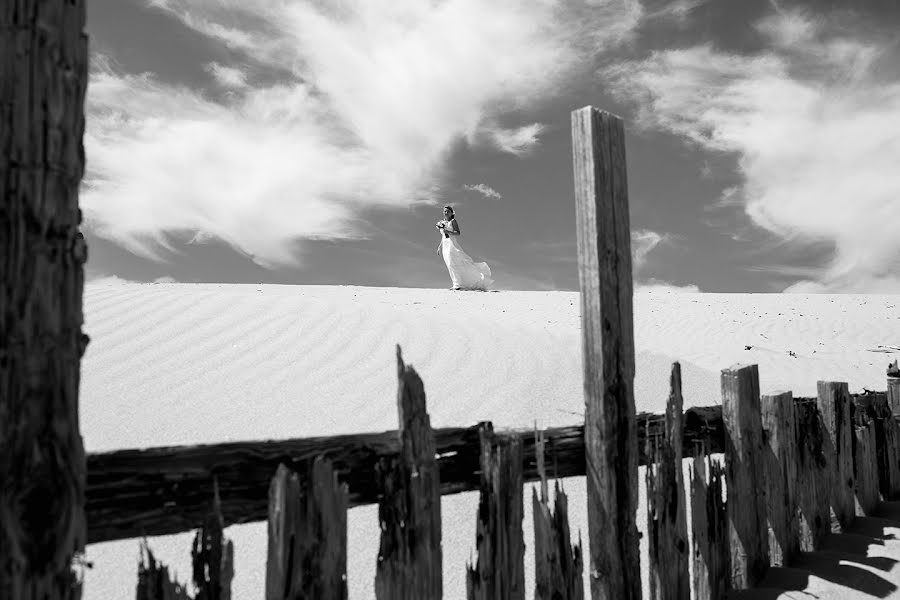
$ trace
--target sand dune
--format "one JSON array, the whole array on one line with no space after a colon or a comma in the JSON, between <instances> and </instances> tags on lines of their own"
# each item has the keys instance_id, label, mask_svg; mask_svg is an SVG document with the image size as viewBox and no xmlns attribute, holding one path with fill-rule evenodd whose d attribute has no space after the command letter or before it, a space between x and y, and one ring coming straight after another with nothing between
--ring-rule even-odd
<instances>
[{"instance_id":1,"label":"sand dune","mask_svg":"<svg viewBox=\"0 0 900 600\"><path fill-rule=\"evenodd\" d=\"M573 424L582 419L579 296L573 292L454 292L447 290L313 286L186 284L128 284L112 280L89 283L85 292L86 330L92 339L82 365L81 426L88 452L132 447L310 436L396 428L395 343L424 379L433 426L455 426L491 419L497 428ZM662 412L667 395L669 366L674 359L682 362L685 406L719 404L719 370L737 362L759 364L762 392L788 388L798 395L814 395L816 379L844 380L852 390L883 389L886 363L900 355L900 296L752 294L748 295L641 293L634 300L637 373L635 391L637 410ZM86 575L86 600L133 597L139 544L132 540L89 546L88 557L96 566ZM464 564L474 546L475 493L443 498L446 598L464 598ZM349 578L351 599L371 599L378 531L375 507L352 509L349 520ZM236 546L235 599L264 597L265 524L230 527ZM153 550L186 579L189 573L189 534L151 539ZM574 529L586 530L582 480L567 480ZM525 519L526 544L531 538L530 508ZM529 589L533 563L526 555Z\"/></svg>"}]
</instances>

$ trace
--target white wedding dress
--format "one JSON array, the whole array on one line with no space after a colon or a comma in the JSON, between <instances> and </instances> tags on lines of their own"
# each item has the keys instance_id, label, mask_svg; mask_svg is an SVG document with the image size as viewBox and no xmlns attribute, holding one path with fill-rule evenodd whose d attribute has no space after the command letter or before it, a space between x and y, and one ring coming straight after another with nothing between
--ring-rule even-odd
<instances>
[{"instance_id":1,"label":"white wedding dress","mask_svg":"<svg viewBox=\"0 0 900 600\"><path fill-rule=\"evenodd\" d=\"M457 241L458 235L445 236L441 231L442 238L441 245L441 253L449 272L454 289L469 290L480 290L487 291L493 282L490 268L486 262L475 263L463 250Z\"/></svg>"}]
</instances>

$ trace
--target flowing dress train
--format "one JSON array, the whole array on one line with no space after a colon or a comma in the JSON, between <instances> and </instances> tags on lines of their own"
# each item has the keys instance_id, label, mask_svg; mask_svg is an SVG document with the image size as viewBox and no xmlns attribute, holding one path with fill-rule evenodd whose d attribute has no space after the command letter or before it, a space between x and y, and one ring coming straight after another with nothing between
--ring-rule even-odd
<instances>
[{"instance_id":1,"label":"flowing dress train","mask_svg":"<svg viewBox=\"0 0 900 600\"><path fill-rule=\"evenodd\" d=\"M451 278L453 287L455 289L488 291L493 282L490 268L486 262L475 263L463 250L459 244L455 235L442 238L441 253Z\"/></svg>"}]
</instances>

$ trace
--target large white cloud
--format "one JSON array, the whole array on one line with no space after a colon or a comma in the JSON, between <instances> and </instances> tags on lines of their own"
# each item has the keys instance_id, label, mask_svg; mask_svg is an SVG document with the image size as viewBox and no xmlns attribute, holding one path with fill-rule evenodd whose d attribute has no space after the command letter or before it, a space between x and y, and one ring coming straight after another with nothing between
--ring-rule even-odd
<instances>
[{"instance_id":1,"label":"large white cloud","mask_svg":"<svg viewBox=\"0 0 900 600\"><path fill-rule=\"evenodd\" d=\"M295 258L292 243L295 239L366 237L368 228L356 217L361 206L402 207L432 200L450 150L461 140L519 155L538 143L541 125L527 122L501 127L498 119L509 111L528 109L558 93L560 86L586 69L597 52L626 38L641 16L638 0L607 0L586 3L549 0L447 0L426 3L418 0L325 2L274 0L147 0L191 28L245 55L247 63L286 73L281 83L259 87L245 66L215 64L206 66L223 89L224 102L201 90L172 87L152 74L124 74L102 59L94 63L88 91L86 144L88 167L82 201L88 223L99 233L147 256L157 256L172 232L220 237L264 264L289 262Z\"/></svg>"},{"instance_id":2,"label":"large white cloud","mask_svg":"<svg viewBox=\"0 0 900 600\"><path fill-rule=\"evenodd\" d=\"M895 230L900 218L900 85L900 80L883 68L888 57L897 58L897 48L845 24L842 30L798 12L780 11L756 24L770 50L750 56L727 53L707 45L656 52L645 60L618 65L606 72L622 97L637 102L641 125L670 131L707 150L737 153L744 183L732 196L740 198L754 223L791 241L823 241L835 245L834 257L815 280L796 285L795 290L847 291L900 291L895 274L900 263L900 239Z\"/></svg>"}]
</instances>

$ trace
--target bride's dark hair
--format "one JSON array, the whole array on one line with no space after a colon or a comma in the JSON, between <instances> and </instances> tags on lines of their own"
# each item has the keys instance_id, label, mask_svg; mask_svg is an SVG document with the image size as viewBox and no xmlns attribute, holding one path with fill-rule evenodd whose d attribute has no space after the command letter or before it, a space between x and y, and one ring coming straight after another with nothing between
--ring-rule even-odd
<instances>
[{"instance_id":1,"label":"bride's dark hair","mask_svg":"<svg viewBox=\"0 0 900 600\"><path fill-rule=\"evenodd\" d=\"M443 207L449 210L452 218L455 217L455 212L451 205L447 205Z\"/></svg>"}]
</instances>

